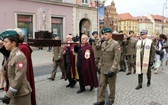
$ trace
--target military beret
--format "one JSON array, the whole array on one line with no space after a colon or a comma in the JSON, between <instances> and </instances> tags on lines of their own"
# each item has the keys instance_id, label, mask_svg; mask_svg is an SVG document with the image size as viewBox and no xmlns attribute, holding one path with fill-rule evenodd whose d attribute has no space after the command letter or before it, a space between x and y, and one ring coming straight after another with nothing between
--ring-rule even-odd
<instances>
[{"instance_id":1,"label":"military beret","mask_svg":"<svg viewBox=\"0 0 168 105\"><path fill-rule=\"evenodd\" d=\"M60 36L60 34L53 34L53 37Z\"/></svg>"},{"instance_id":2,"label":"military beret","mask_svg":"<svg viewBox=\"0 0 168 105\"><path fill-rule=\"evenodd\" d=\"M112 33L113 32L111 28L103 28L101 32L103 34L108 33Z\"/></svg>"},{"instance_id":3,"label":"military beret","mask_svg":"<svg viewBox=\"0 0 168 105\"><path fill-rule=\"evenodd\" d=\"M97 34L98 34L98 31L94 31L93 30L92 35Z\"/></svg>"},{"instance_id":4,"label":"military beret","mask_svg":"<svg viewBox=\"0 0 168 105\"><path fill-rule=\"evenodd\" d=\"M122 29L121 31L120 29L119 33L123 33Z\"/></svg>"},{"instance_id":5,"label":"military beret","mask_svg":"<svg viewBox=\"0 0 168 105\"><path fill-rule=\"evenodd\" d=\"M19 34L19 36L23 37L23 34L22 29L18 28L12 29L15 31Z\"/></svg>"},{"instance_id":6,"label":"military beret","mask_svg":"<svg viewBox=\"0 0 168 105\"><path fill-rule=\"evenodd\" d=\"M2 32L0 35L0 39L3 40L6 38L13 37L14 36L18 36L18 33L14 30L9 30Z\"/></svg>"},{"instance_id":7,"label":"military beret","mask_svg":"<svg viewBox=\"0 0 168 105\"><path fill-rule=\"evenodd\" d=\"M134 32L135 31L131 30L130 29L129 34L134 33Z\"/></svg>"},{"instance_id":8,"label":"military beret","mask_svg":"<svg viewBox=\"0 0 168 105\"><path fill-rule=\"evenodd\" d=\"M146 33L148 32L144 30L140 32L140 35L148 34Z\"/></svg>"}]
</instances>

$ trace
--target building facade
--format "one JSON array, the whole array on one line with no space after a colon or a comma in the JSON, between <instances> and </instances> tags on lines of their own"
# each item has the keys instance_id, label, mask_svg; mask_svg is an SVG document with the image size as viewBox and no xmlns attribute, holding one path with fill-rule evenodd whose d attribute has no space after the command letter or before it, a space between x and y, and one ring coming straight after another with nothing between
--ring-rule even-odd
<instances>
[{"instance_id":1,"label":"building facade","mask_svg":"<svg viewBox=\"0 0 168 105\"><path fill-rule=\"evenodd\" d=\"M164 34L168 34L168 23L167 18L160 15L157 15L149 14L147 17L152 21L153 25L153 34L158 35L163 33ZM163 26L163 31L162 29Z\"/></svg>"},{"instance_id":2,"label":"building facade","mask_svg":"<svg viewBox=\"0 0 168 105\"><path fill-rule=\"evenodd\" d=\"M82 34L85 34L92 37L92 35L91 35L93 31L98 30L98 21L97 23L98 16L97 18L98 13L97 8L94 7L96 6L92 6L92 2L93 4L92 0L88 1L89 0L77 0L77 6L75 7L73 7L73 35L78 35L78 36Z\"/></svg>"},{"instance_id":3,"label":"building facade","mask_svg":"<svg viewBox=\"0 0 168 105\"><path fill-rule=\"evenodd\" d=\"M145 30L147 31L149 35L153 35L153 24L150 19L149 19L145 16L140 16L136 17L139 23L139 34L140 32L140 31Z\"/></svg>"},{"instance_id":4,"label":"building facade","mask_svg":"<svg viewBox=\"0 0 168 105\"><path fill-rule=\"evenodd\" d=\"M121 30L124 32L122 33L129 34L129 31L132 30L133 30L135 34L139 34L139 24L137 19L133 17L130 13L122 13L124 14L119 14L118 17L118 28L119 32Z\"/></svg>"},{"instance_id":5,"label":"building facade","mask_svg":"<svg viewBox=\"0 0 168 105\"><path fill-rule=\"evenodd\" d=\"M59 34L60 34L62 39L63 39L64 35L65 35L72 32L72 17L73 12L72 10L74 5L70 3L64 3L52 1L48 1L32 0L34 1L28 0L21 0L23 1L17 0L2 0L0 4L1 8L5 8L0 10L0 17L1 15L0 23L4 23L0 25L0 30L1 32L9 28L15 28L17 27L23 29L24 35L28 38L34 38L34 33L41 30L44 30ZM10 8L6 8L8 4L9 6L10 4Z\"/></svg>"},{"instance_id":6,"label":"building facade","mask_svg":"<svg viewBox=\"0 0 168 105\"><path fill-rule=\"evenodd\" d=\"M0 4L1 8L4 8L0 10L0 32L10 28L21 28L23 31L25 37L28 38L35 38L35 32L43 30L44 31L48 31L54 33L60 34L61 35L61 39L63 40L67 34L71 33L75 34L86 33L90 34L92 30L96 30L97 28L97 9L94 7L90 7L90 1L86 2L88 0L2 0ZM10 8L6 8L9 6L10 4Z\"/></svg>"},{"instance_id":7,"label":"building facade","mask_svg":"<svg viewBox=\"0 0 168 105\"><path fill-rule=\"evenodd\" d=\"M105 27L108 27L114 30L114 31L118 31L118 27L117 29L118 25L118 14L117 14L115 5L114 1L112 1L110 6L107 6L105 10L104 24Z\"/></svg>"}]
</instances>

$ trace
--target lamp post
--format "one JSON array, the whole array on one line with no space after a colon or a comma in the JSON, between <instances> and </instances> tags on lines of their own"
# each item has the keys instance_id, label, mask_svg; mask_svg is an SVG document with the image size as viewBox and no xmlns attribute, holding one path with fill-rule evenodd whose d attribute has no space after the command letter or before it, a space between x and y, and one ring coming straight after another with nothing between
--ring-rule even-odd
<instances>
[{"instance_id":1,"label":"lamp post","mask_svg":"<svg viewBox=\"0 0 168 105\"><path fill-rule=\"evenodd\" d=\"M99 1L97 1L99 0L95 1L97 9L97 26L98 36L99 34Z\"/></svg>"},{"instance_id":2,"label":"lamp post","mask_svg":"<svg viewBox=\"0 0 168 105\"><path fill-rule=\"evenodd\" d=\"M164 9L167 9L167 0L166 1L163 5L162 16L162 23L161 30L162 28L162 33L163 35L164 25ZM166 6L166 7L165 8L165 6Z\"/></svg>"}]
</instances>

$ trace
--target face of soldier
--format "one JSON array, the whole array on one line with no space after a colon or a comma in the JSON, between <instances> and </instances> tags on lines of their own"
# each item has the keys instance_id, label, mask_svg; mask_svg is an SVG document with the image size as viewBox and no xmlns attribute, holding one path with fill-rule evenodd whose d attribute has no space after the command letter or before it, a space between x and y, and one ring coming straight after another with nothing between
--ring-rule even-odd
<instances>
[{"instance_id":1,"label":"face of soldier","mask_svg":"<svg viewBox=\"0 0 168 105\"><path fill-rule=\"evenodd\" d=\"M15 42L11 42L7 37L6 39L5 37L4 42L3 44L6 49L7 50L12 51L12 48L13 50L16 46L16 43Z\"/></svg>"},{"instance_id":2,"label":"face of soldier","mask_svg":"<svg viewBox=\"0 0 168 105\"><path fill-rule=\"evenodd\" d=\"M141 34L141 39L146 39L147 37L146 33L145 35L144 33L142 36Z\"/></svg>"},{"instance_id":3,"label":"face of soldier","mask_svg":"<svg viewBox=\"0 0 168 105\"><path fill-rule=\"evenodd\" d=\"M112 38L112 33L104 33L104 39L107 41Z\"/></svg>"},{"instance_id":4,"label":"face of soldier","mask_svg":"<svg viewBox=\"0 0 168 105\"><path fill-rule=\"evenodd\" d=\"M98 37L98 35L96 34L94 34L94 38L97 39Z\"/></svg>"},{"instance_id":5,"label":"face of soldier","mask_svg":"<svg viewBox=\"0 0 168 105\"><path fill-rule=\"evenodd\" d=\"M134 33L131 33L129 34L131 38L132 37L134 36Z\"/></svg>"}]
</instances>

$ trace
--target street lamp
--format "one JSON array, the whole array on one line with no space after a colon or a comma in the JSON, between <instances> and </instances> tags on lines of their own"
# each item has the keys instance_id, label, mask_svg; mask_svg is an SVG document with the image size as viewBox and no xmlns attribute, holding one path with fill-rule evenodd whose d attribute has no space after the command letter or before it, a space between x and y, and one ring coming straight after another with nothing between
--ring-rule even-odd
<instances>
[{"instance_id":1,"label":"street lamp","mask_svg":"<svg viewBox=\"0 0 168 105\"><path fill-rule=\"evenodd\" d=\"M162 28L162 33L163 35L164 23L164 9L167 9L167 0L166 1L163 5L162 16L162 23L161 30ZM165 6L166 6L166 7L165 8Z\"/></svg>"}]
</instances>

